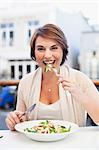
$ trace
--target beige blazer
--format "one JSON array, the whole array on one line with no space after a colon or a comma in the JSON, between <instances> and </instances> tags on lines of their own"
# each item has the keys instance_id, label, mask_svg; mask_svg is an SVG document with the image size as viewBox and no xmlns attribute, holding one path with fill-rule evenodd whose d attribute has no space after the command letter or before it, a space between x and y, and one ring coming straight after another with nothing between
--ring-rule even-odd
<instances>
[{"instance_id":1,"label":"beige blazer","mask_svg":"<svg viewBox=\"0 0 99 150\"><path fill-rule=\"evenodd\" d=\"M37 104L35 110L34 110L32 115L32 119L37 119L38 108L38 104L40 97L41 82L42 74L42 70L39 66L39 68L33 72L26 75L21 79L18 90L17 108L18 111L21 104L21 103L23 100L26 106L26 109L32 105L34 103L36 103ZM60 83L59 88L59 94L61 102L61 108L63 120L70 121L75 123L79 125L80 126L84 126L85 124L86 119L86 115L84 107L79 103L75 100L69 92L64 90ZM71 68L66 65L62 65L60 68L60 74L61 74L67 78L70 78L70 80L77 82L79 86L85 92L90 95L93 95L98 93L97 89L96 88L90 79L84 74L77 70Z\"/></svg>"}]
</instances>

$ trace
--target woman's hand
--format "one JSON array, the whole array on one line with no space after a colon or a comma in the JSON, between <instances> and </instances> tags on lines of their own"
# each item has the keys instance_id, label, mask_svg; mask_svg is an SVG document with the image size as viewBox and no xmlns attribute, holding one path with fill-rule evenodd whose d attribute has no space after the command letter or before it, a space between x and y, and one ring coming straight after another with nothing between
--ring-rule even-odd
<instances>
[{"instance_id":1,"label":"woman's hand","mask_svg":"<svg viewBox=\"0 0 99 150\"><path fill-rule=\"evenodd\" d=\"M59 77L58 83L61 83L64 90L65 90L69 91L76 100L80 102L84 102L82 101L86 99L86 95L81 89L78 84L74 82L69 80L70 79L65 79L64 77L60 76Z\"/></svg>"},{"instance_id":2,"label":"woman's hand","mask_svg":"<svg viewBox=\"0 0 99 150\"><path fill-rule=\"evenodd\" d=\"M26 119L27 119L25 115L22 116L23 113L25 113L20 111L16 111L16 110L15 111L12 111L8 115L6 119L6 124L7 124L7 126L10 130L15 130L14 126L15 127L15 126L17 123L23 122L23 121L26 121ZM21 117L22 116L22 117Z\"/></svg>"}]
</instances>

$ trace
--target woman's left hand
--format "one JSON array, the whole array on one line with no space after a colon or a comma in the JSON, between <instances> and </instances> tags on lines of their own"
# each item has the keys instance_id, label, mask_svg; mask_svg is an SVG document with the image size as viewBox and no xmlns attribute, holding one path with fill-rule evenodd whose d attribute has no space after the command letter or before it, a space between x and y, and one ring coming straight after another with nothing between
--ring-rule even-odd
<instances>
[{"instance_id":1,"label":"woman's left hand","mask_svg":"<svg viewBox=\"0 0 99 150\"><path fill-rule=\"evenodd\" d=\"M70 79L65 79L64 77L60 76L58 82L59 83L61 83L64 90L65 90L69 91L76 100L81 102L82 101L85 99L86 95L81 89L78 84L74 82L69 80Z\"/></svg>"}]
</instances>

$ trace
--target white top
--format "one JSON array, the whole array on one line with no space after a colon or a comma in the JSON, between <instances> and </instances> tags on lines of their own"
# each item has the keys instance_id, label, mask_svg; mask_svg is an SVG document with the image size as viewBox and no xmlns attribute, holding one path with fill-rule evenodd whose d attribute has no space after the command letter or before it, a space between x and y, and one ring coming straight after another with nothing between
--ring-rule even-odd
<instances>
[{"instance_id":1,"label":"white top","mask_svg":"<svg viewBox=\"0 0 99 150\"><path fill-rule=\"evenodd\" d=\"M34 72L27 74L22 78L18 87L18 92L17 105L16 109L22 111L22 108L26 109L26 110L35 103L36 103L36 107L35 108L31 114L31 119L33 120L37 120L38 113L39 107L38 109L41 90L42 72L42 68L39 67L39 68L34 71ZM80 101L77 101L73 95L67 90L64 90L61 84L59 84L59 96L61 107L62 116L64 121L69 121L77 124L80 126L85 126L86 122L86 116L84 104L83 106ZM64 76L65 78L70 79L70 81L78 85L78 86L89 98L91 102L90 105L95 102L98 104L99 102L99 93L95 86L89 78L85 75L79 71L71 68L66 65L62 65L60 68L60 74ZM91 100L90 98L91 96Z\"/></svg>"},{"instance_id":2,"label":"white top","mask_svg":"<svg viewBox=\"0 0 99 150\"><path fill-rule=\"evenodd\" d=\"M38 109L38 113L37 118L39 120L45 119L46 121L46 119L55 120L63 120L62 115L60 103L60 100L56 101L55 103L48 105L43 103L39 101Z\"/></svg>"}]
</instances>

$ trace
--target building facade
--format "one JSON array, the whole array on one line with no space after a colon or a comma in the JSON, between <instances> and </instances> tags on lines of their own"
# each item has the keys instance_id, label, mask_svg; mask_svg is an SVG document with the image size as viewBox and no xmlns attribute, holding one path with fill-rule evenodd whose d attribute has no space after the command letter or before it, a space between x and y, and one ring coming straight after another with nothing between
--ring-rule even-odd
<instances>
[{"instance_id":1,"label":"building facade","mask_svg":"<svg viewBox=\"0 0 99 150\"><path fill-rule=\"evenodd\" d=\"M79 62L81 71L83 72L92 79L99 79L99 68L98 70L99 66L99 30L97 31L87 32L83 32L81 36L80 47L80 53Z\"/></svg>"},{"instance_id":2,"label":"building facade","mask_svg":"<svg viewBox=\"0 0 99 150\"><path fill-rule=\"evenodd\" d=\"M1 9L0 12L0 78L16 79L20 79L25 74L34 70L36 66L34 62L31 60L30 55L30 45L29 47L31 37L35 29L45 24L46 23L54 23L61 27L66 35L69 47L69 54L67 63L69 63L73 68L77 68L77 56L79 52L80 48L80 37L83 31L91 31L92 29L89 25L87 21L85 19L81 14L69 14L65 12L63 12L58 9L51 6L45 6L47 5L39 6L30 6L29 4L29 7L25 6L15 7L15 6L10 9ZM75 22L74 20L75 17Z\"/></svg>"}]
</instances>

